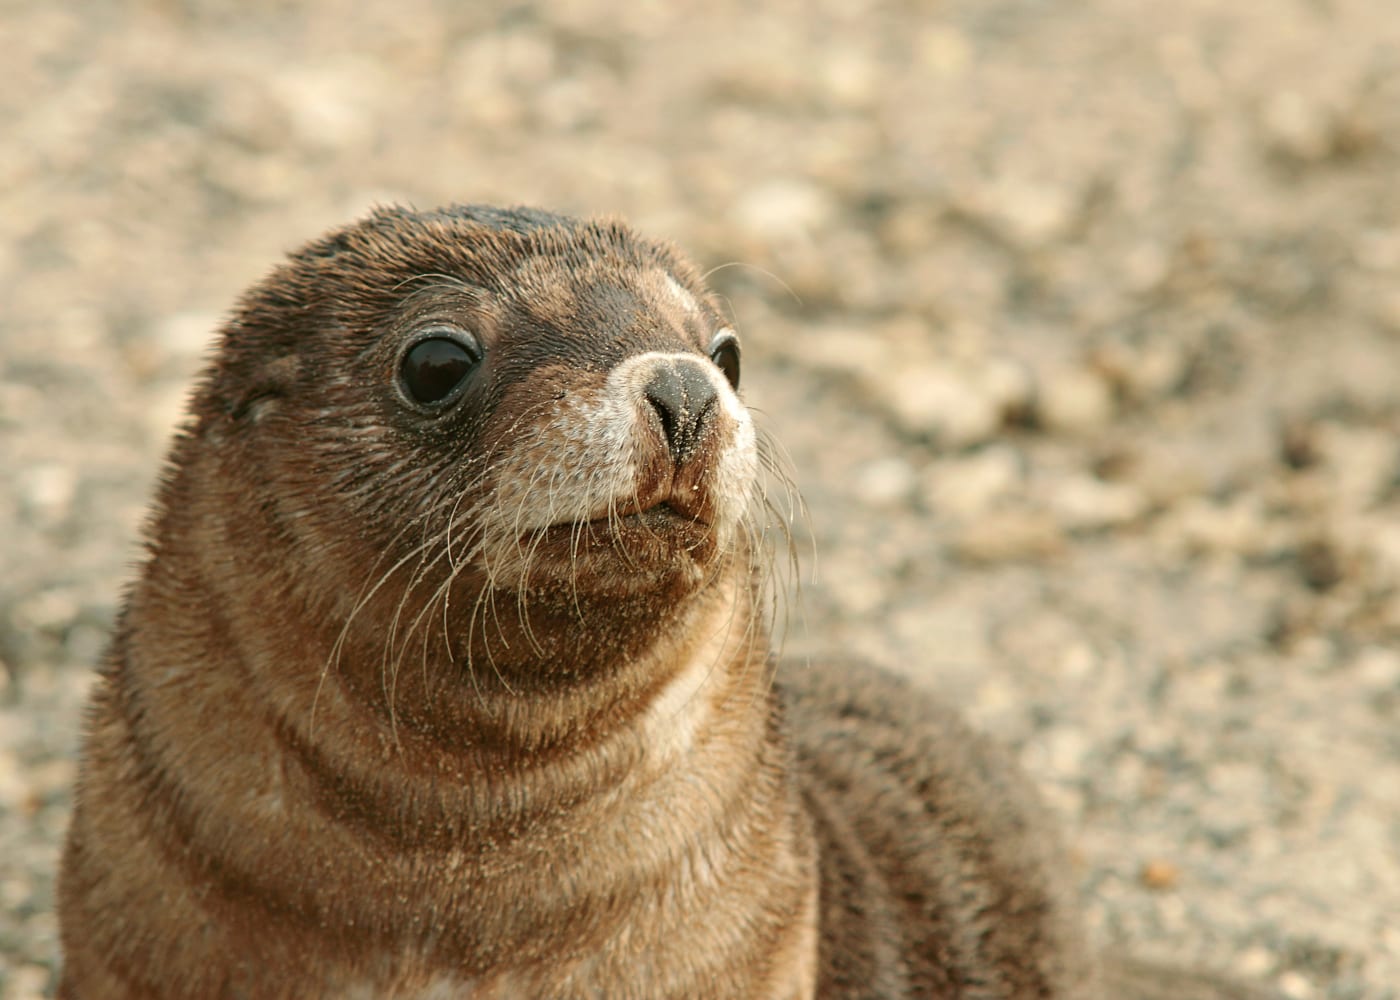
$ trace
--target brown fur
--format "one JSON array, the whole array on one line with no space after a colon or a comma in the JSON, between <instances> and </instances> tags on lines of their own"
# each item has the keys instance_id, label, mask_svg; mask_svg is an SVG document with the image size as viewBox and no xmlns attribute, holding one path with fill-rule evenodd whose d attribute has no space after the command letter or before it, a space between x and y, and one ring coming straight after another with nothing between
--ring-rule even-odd
<instances>
[{"instance_id":1,"label":"brown fur","mask_svg":"<svg viewBox=\"0 0 1400 1000\"><path fill-rule=\"evenodd\" d=\"M614 224L579 223L541 212L459 208L421 214L391 209L309 245L243 298L196 395L156 499L146 564L128 596L94 695L60 886L64 998L828 997L1067 998L1107 996L1087 951L1046 819L1014 765L933 700L882 675L828 668L788 671L775 687L763 620L763 519L747 419L725 388L684 453L673 450L641 387L657 366L644 352L702 358L722 319L688 262ZM485 357L451 411L425 415L394 387L403 346L437 322L478 336Z\"/></svg>"}]
</instances>

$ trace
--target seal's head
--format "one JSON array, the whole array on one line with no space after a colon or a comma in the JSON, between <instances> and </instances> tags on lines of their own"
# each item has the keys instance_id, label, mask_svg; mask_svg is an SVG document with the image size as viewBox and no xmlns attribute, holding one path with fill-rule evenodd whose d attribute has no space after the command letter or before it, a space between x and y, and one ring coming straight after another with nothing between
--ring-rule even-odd
<instances>
[{"instance_id":1,"label":"seal's head","mask_svg":"<svg viewBox=\"0 0 1400 1000\"><path fill-rule=\"evenodd\" d=\"M240 302L194 405L198 453L179 465L211 463L198 488L227 492L217 531L225 558L255 564L280 604L339 627L332 664L372 688L408 661L439 680L445 671L514 690L581 681L636 658L674 619L719 601L734 609L751 600L759 459L753 423L738 398L739 344L693 267L669 247L641 239L619 223L582 222L537 211L456 207L424 214L389 208L303 248ZM741 632L749 627L747 607L728 622ZM278 563L296 564L296 574L278 574Z\"/></svg>"}]
</instances>

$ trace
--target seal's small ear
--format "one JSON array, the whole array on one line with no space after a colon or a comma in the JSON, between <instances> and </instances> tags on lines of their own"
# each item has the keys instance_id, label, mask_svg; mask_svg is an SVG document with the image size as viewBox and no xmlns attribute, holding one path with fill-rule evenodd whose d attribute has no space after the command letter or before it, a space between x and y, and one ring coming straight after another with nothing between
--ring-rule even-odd
<instances>
[{"instance_id":1,"label":"seal's small ear","mask_svg":"<svg viewBox=\"0 0 1400 1000\"><path fill-rule=\"evenodd\" d=\"M242 390L237 396L226 399L226 415L232 423L258 424L276 407L279 400L288 394L297 381L301 370L301 363L295 355L284 355L267 362L241 380Z\"/></svg>"}]
</instances>

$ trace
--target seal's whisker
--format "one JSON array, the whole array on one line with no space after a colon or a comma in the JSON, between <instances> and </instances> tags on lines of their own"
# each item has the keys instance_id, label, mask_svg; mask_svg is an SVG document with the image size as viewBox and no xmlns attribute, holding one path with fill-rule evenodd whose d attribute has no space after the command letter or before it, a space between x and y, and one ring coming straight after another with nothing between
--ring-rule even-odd
<instances>
[{"instance_id":1,"label":"seal's whisker","mask_svg":"<svg viewBox=\"0 0 1400 1000\"><path fill-rule=\"evenodd\" d=\"M495 589L488 577L481 590L469 619L468 645L467 646L469 667L471 662L472 639L474 634L476 618L479 610L482 618L481 640L483 651L498 681L507 692L513 696L517 694L503 675L491 651L490 641L487 635L487 613L496 615L494 599ZM504 646L509 648L497 614L497 630Z\"/></svg>"},{"instance_id":2,"label":"seal's whisker","mask_svg":"<svg viewBox=\"0 0 1400 1000\"><path fill-rule=\"evenodd\" d=\"M776 274L757 265L745 261L733 260L712 267L702 275L701 280L707 282L714 275L722 271L732 268L746 268L769 279L786 292L799 307L803 304L802 299L789 284Z\"/></svg>"},{"instance_id":3,"label":"seal's whisker","mask_svg":"<svg viewBox=\"0 0 1400 1000\"><path fill-rule=\"evenodd\" d=\"M521 572L521 581L517 591L517 615L523 632L533 652L540 656L545 649L535 636L528 615L527 596L530 591L530 576L539 547L551 525L562 522L563 513L557 505L559 493L558 482L569 471L561 466L554 466L546 485L546 513L543 520L545 526L536 530L526 551Z\"/></svg>"},{"instance_id":4,"label":"seal's whisker","mask_svg":"<svg viewBox=\"0 0 1400 1000\"><path fill-rule=\"evenodd\" d=\"M593 510L595 481L593 476L585 476L583 480L584 485L580 502L580 513L571 526L570 533L569 573L571 601L579 623L585 622L580 599L578 574L579 552L584 532L588 530Z\"/></svg>"},{"instance_id":5,"label":"seal's whisker","mask_svg":"<svg viewBox=\"0 0 1400 1000\"><path fill-rule=\"evenodd\" d=\"M444 651L450 659L453 655L450 618L452 585L458 577L470 564L470 555L474 548L474 543L478 542L484 533L484 527L474 519L480 504L475 502L466 515L473 520L471 526L462 542L463 556L459 559L453 555L453 534L455 523L462 501L477 486L469 484L462 488L449 514L444 535L444 546L447 556L449 572L443 591L441 617L441 628ZM423 657L426 662L426 649ZM471 542L473 548L468 547Z\"/></svg>"},{"instance_id":6,"label":"seal's whisker","mask_svg":"<svg viewBox=\"0 0 1400 1000\"><path fill-rule=\"evenodd\" d=\"M434 609L440 604L442 608L443 636L445 650L450 659L453 652L450 640L450 625L447 615L448 604L453 584L464 569L451 565L450 544L447 535L447 526L431 543L435 548L440 546L441 552L424 566L424 572L409 585L416 586L431 567L446 557L447 573L418 611L404 632L393 667L395 680L402 665L402 661L415 632L421 631L421 675L425 691L429 687L428 664L428 646L431 633L427 626L434 616ZM396 615L395 628L398 622Z\"/></svg>"},{"instance_id":7,"label":"seal's whisker","mask_svg":"<svg viewBox=\"0 0 1400 1000\"><path fill-rule=\"evenodd\" d=\"M396 696L399 668L402 657L402 647L391 663L391 659L405 607L418 586L426 579L429 571L445 558L445 550L432 543L437 539L430 539L420 546L419 551L426 554L430 549L437 549L436 555L421 560L405 587L393 614L382 645L380 672L381 676L381 687L386 698L392 738L397 750L403 751L398 737Z\"/></svg>"},{"instance_id":8,"label":"seal's whisker","mask_svg":"<svg viewBox=\"0 0 1400 1000\"><path fill-rule=\"evenodd\" d=\"M368 605L399 569L421 555L422 551L421 546L410 551L371 584L371 579L367 579L330 650L319 674L316 690L313 696L308 723L308 738L314 738L317 710L323 687L332 669L339 669L341 655L353 621L362 609ZM392 536L391 544L401 538L416 525L411 520ZM370 573L389 555L391 548L386 546L371 566Z\"/></svg>"}]
</instances>

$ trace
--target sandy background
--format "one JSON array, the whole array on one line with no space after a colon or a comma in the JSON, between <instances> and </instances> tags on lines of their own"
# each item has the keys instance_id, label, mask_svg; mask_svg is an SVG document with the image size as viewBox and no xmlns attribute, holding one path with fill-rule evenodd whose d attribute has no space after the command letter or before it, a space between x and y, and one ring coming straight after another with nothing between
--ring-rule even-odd
<instances>
[{"instance_id":1,"label":"sandy background","mask_svg":"<svg viewBox=\"0 0 1400 1000\"><path fill-rule=\"evenodd\" d=\"M1219 965L1271 981L1288 997L1395 998L1400 976L1400 19L1388 0L989 0L557 4L254 2L8 3L0 4L0 845L0 999L42 996L56 954L51 875L64 824L82 696L135 551L136 528L171 425L221 311L286 249L381 200L528 202L580 213L617 213L692 250L729 300L744 343L747 397L790 447L818 557L789 651L851 650L924 677L1018 749L1070 829L1097 934L1147 954Z\"/></svg>"}]
</instances>

